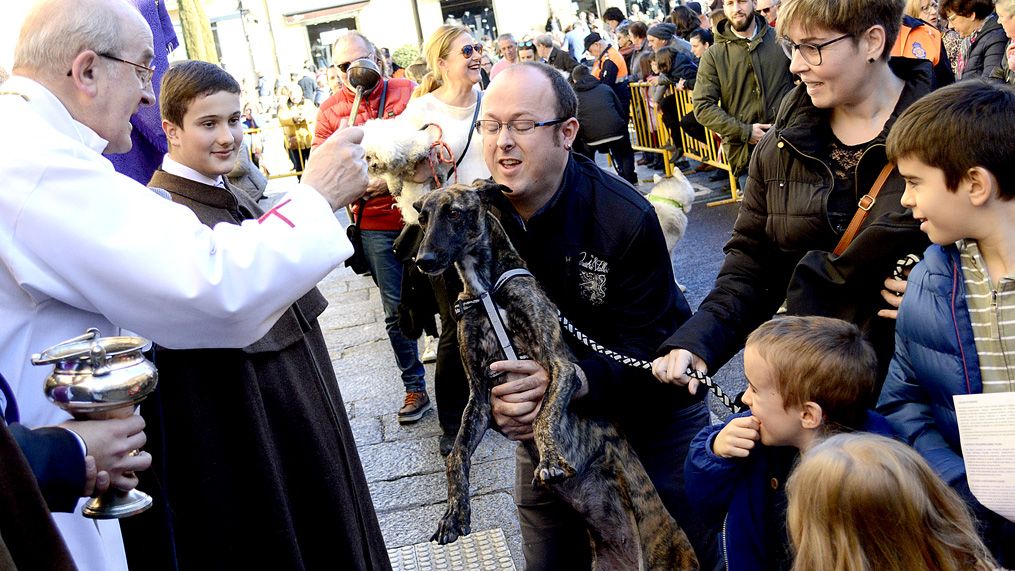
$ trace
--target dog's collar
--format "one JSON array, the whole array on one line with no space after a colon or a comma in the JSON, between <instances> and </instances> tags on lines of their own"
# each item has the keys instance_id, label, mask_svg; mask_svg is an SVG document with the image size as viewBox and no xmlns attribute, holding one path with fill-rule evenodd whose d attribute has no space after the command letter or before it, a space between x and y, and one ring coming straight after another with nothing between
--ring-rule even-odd
<instances>
[{"instance_id":1,"label":"dog's collar","mask_svg":"<svg viewBox=\"0 0 1015 571\"><path fill-rule=\"evenodd\" d=\"M656 195L651 195L651 194L646 197L651 202L659 202L669 204L683 210L684 206L680 201Z\"/></svg>"},{"instance_id":2,"label":"dog's collar","mask_svg":"<svg viewBox=\"0 0 1015 571\"><path fill-rule=\"evenodd\" d=\"M454 303L453 313L456 320L461 320L466 310L478 304L482 304L497 337L498 342L507 360L519 360L515 352L500 314L499 308L494 301L492 295L498 292L511 279L524 276L533 277L531 273L525 268L516 268L507 271L500 275L492 288L480 294L478 298L466 299L459 299Z\"/></svg>"}]
</instances>

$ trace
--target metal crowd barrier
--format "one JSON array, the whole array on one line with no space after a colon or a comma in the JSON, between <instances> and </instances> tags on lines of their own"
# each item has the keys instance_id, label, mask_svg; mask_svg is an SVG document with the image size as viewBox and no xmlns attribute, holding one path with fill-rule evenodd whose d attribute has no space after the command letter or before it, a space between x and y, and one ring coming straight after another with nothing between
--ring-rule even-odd
<instances>
[{"instance_id":1,"label":"metal crowd barrier","mask_svg":"<svg viewBox=\"0 0 1015 571\"><path fill-rule=\"evenodd\" d=\"M733 203L743 199L742 198L737 179L726 159L721 146L721 138L712 130L705 128L705 141L700 141L690 136L681 128L680 132L685 156L727 172L732 196L728 199L710 202L706 206L715 206ZM693 112L692 92L684 90L675 90L670 86L671 93L675 94L678 112L681 118Z\"/></svg>"},{"instance_id":2,"label":"metal crowd barrier","mask_svg":"<svg viewBox=\"0 0 1015 571\"><path fill-rule=\"evenodd\" d=\"M631 123L633 127L632 148L637 151L662 154L665 176L673 176L673 166L670 161L671 157L672 140L669 131L662 122L662 116L652 101L652 91L655 87L646 82L631 82L629 86L631 93Z\"/></svg>"},{"instance_id":3,"label":"metal crowd barrier","mask_svg":"<svg viewBox=\"0 0 1015 571\"><path fill-rule=\"evenodd\" d=\"M672 144L671 136L662 119L662 113L652 101L651 93L655 87L646 82L630 83L632 95L631 106L631 119L637 143L633 148L638 151L659 153L663 154L666 176L672 176L672 166L669 161L671 153L667 147ZM731 194L730 198L708 203L707 206L716 206L736 202L742 199L737 180L732 172L723 152L720 137L710 129L705 128L705 141L700 141L690 136L681 127L680 132L680 143L686 157L728 172ZM677 90L672 86L667 86L668 93L675 96L677 109L680 119L693 112L692 92L685 90Z\"/></svg>"}]
</instances>

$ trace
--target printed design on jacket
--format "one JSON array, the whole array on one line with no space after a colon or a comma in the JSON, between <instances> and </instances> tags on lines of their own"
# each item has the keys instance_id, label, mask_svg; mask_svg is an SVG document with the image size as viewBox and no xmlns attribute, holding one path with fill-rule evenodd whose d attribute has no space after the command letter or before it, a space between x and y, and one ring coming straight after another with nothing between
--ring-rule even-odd
<instances>
[{"instance_id":1,"label":"printed design on jacket","mask_svg":"<svg viewBox=\"0 0 1015 571\"><path fill-rule=\"evenodd\" d=\"M580 292L584 299L592 305L602 305L606 298L606 282L609 266L607 262L592 254L584 251L579 253L578 263L579 269L579 284Z\"/></svg>"}]
</instances>

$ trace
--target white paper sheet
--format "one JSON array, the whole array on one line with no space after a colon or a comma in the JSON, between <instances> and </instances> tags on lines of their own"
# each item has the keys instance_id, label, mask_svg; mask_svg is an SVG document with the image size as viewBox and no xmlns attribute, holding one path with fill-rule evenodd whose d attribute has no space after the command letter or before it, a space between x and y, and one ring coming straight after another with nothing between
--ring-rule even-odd
<instances>
[{"instance_id":1,"label":"white paper sheet","mask_svg":"<svg viewBox=\"0 0 1015 571\"><path fill-rule=\"evenodd\" d=\"M970 395L954 395L954 400L960 435L962 452L965 463L968 483L971 491L980 503L1009 520L1015 522L1015 392Z\"/></svg>"}]
</instances>

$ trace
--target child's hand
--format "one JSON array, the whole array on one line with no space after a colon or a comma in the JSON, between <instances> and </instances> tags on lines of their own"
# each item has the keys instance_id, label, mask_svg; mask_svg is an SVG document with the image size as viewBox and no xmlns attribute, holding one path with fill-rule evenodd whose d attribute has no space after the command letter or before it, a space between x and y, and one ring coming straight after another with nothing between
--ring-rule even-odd
<instances>
[{"instance_id":1,"label":"child's hand","mask_svg":"<svg viewBox=\"0 0 1015 571\"><path fill-rule=\"evenodd\" d=\"M756 441L760 440L760 422L752 416L733 419L719 432L713 442L713 453L723 458L747 457L755 445Z\"/></svg>"}]
</instances>

